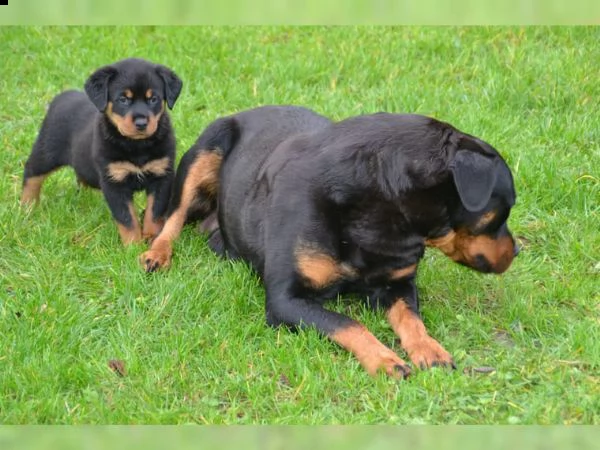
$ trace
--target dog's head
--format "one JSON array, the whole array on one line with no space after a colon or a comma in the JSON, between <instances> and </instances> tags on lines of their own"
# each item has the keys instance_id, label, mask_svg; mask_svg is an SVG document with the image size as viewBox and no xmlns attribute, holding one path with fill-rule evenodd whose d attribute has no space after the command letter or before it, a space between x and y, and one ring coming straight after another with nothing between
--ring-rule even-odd
<instances>
[{"instance_id":1,"label":"dog's head","mask_svg":"<svg viewBox=\"0 0 600 450\"><path fill-rule=\"evenodd\" d=\"M457 140L455 148L448 153L450 160L449 167L453 188L447 194L448 201L449 225L442 233L426 240L426 244L439 249L454 261L484 273L501 273L507 270L519 250L507 226L507 221L511 208L515 205L516 195L512 175L508 166L495 149L488 144L472 136L463 135Z\"/></svg>"},{"instance_id":2,"label":"dog's head","mask_svg":"<svg viewBox=\"0 0 600 450\"><path fill-rule=\"evenodd\" d=\"M121 135L131 139L145 139L153 135L157 130L159 120L164 111L164 102L172 109L182 89L182 81L174 72L165 66L154 64L144 60L131 58L101 68L94 72L87 80L85 84L85 92L99 111L104 113L110 121L118 130Z\"/></svg>"}]
</instances>

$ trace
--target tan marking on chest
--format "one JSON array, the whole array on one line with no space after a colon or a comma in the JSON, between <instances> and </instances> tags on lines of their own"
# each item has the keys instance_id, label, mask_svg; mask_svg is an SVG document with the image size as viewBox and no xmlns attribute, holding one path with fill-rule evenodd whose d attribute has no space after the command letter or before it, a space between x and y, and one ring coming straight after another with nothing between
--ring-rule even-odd
<instances>
[{"instance_id":1,"label":"tan marking on chest","mask_svg":"<svg viewBox=\"0 0 600 450\"><path fill-rule=\"evenodd\" d=\"M170 169L170 162L168 156L150 161L142 166L137 166L130 162L126 161L121 161L109 163L107 167L107 173L109 178L113 181L118 182L123 182L129 175L134 175L140 178L148 174L151 174L157 176L164 176Z\"/></svg>"}]
</instances>

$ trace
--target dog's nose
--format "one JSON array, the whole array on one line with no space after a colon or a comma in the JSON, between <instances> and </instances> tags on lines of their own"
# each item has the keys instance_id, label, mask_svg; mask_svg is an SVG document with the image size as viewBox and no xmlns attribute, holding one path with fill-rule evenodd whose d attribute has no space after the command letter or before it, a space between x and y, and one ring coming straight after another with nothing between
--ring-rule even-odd
<instances>
[{"instance_id":1,"label":"dog's nose","mask_svg":"<svg viewBox=\"0 0 600 450\"><path fill-rule=\"evenodd\" d=\"M134 124L135 126L138 131L144 131L147 127L148 123L148 119L145 117L138 117L134 119Z\"/></svg>"},{"instance_id":2,"label":"dog's nose","mask_svg":"<svg viewBox=\"0 0 600 450\"><path fill-rule=\"evenodd\" d=\"M520 252L520 248L518 244L516 243L515 242L513 249L513 256L516 257Z\"/></svg>"}]
</instances>

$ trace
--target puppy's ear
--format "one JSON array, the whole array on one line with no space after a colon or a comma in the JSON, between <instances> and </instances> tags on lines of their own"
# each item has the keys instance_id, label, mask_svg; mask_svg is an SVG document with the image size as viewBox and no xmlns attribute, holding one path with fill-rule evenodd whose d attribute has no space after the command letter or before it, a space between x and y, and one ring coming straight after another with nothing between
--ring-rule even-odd
<instances>
[{"instance_id":1,"label":"puppy's ear","mask_svg":"<svg viewBox=\"0 0 600 450\"><path fill-rule=\"evenodd\" d=\"M108 86L110 81L117 73L117 68L110 66L106 66L99 69L88 78L85 84L85 91L89 98L100 112L104 112L107 106L108 98Z\"/></svg>"},{"instance_id":2,"label":"puppy's ear","mask_svg":"<svg viewBox=\"0 0 600 450\"><path fill-rule=\"evenodd\" d=\"M484 208L490 199L493 188L496 182L497 174L496 168L499 158L494 155L490 155L479 153L475 151L463 149L459 149L450 167L457 190L458 194L463 205L467 210L472 212L479 211Z\"/></svg>"},{"instance_id":3,"label":"puppy's ear","mask_svg":"<svg viewBox=\"0 0 600 450\"><path fill-rule=\"evenodd\" d=\"M182 81L173 71L162 65L158 65L156 70L158 74L163 80L165 86L165 90L164 97L166 99L169 109L172 109L181 91L183 85Z\"/></svg>"}]
</instances>

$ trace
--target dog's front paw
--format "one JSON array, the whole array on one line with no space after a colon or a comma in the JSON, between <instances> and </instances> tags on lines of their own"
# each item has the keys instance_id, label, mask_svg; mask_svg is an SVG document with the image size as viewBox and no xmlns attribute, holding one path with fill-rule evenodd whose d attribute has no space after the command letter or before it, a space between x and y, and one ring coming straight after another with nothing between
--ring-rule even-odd
<instances>
[{"instance_id":1,"label":"dog's front paw","mask_svg":"<svg viewBox=\"0 0 600 450\"><path fill-rule=\"evenodd\" d=\"M369 374L373 376L380 372L383 372L390 377L398 379L407 379L411 373L411 370L408 364L397 355L390 349L384 348L363 357L359 357L360 362Z\"/></svg>"},{"instance_id":2,"label":"dog's front paw","mask_svg":"<svg viewBox=\"0 0 600 450\"><path fill-rule=\"evenodd\" d=\"M172 253L170 249L163 249L155 250L151 249L141 254L140 261L146 272L153 272L158 270L162 268L166 268L170 265L171 261Z\"/></svg>"},{"instance_id":3,"label":"dog's front paw","mask_svg":"<svg viewBox=\"0 0 600 450\"><path fill-rule=\"evenodd\" d=\"M407 350L409 356L414 365L422 369L441 366L456 369L456 366L451 355L434 339L429 336L427 336Z\"/></svg>"}]
</instances>

